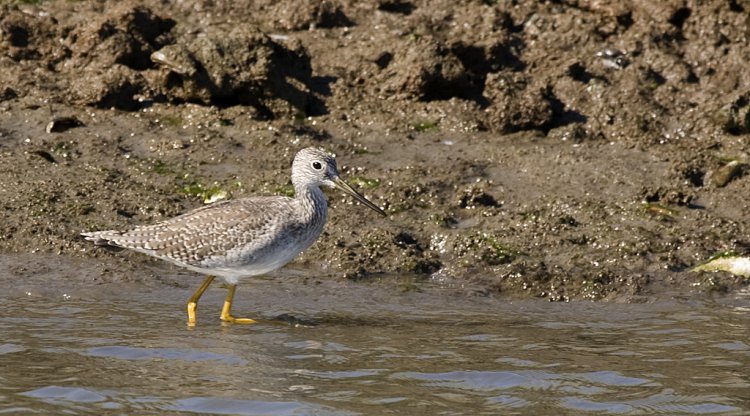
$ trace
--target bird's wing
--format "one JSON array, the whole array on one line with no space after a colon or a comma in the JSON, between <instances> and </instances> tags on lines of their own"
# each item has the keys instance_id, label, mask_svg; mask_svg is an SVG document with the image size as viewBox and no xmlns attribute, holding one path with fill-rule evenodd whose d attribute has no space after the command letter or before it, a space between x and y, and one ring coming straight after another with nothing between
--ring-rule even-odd
<instances>
[{"instance_id":1,"label":"bird's wing","mask_svg":"<svg viewBox=\"0 0 750 416\"><path fill-rule=\"evenodd\" d=\"M265 236L274 235L274 229L280 226L278 219L289 214L293 209L290 204L291 199L284 197L259 197L226 201L199 208L176 217L151 225L141 226L125 231L103 231L83 234L86 238L98 244L107 244L140 251L161 258L165 258L185 264L199 266L203 261L215 256L225 254L231 249L252 243L258 248L262 248Z\"/></svg>"}]
</instances>

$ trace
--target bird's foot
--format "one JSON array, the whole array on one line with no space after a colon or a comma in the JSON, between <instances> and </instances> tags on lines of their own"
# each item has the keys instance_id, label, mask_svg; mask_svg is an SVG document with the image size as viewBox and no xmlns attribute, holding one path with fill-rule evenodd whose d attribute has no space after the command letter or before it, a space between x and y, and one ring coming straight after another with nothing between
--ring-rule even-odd
<instances>
[{"instance_id":1,"label":"bird's foot","mask_svg":"<svg viewBox=\"0 0 750 416\"><path fill-rule=\"evenodd\" d=\"M235 318L230 314L232 303L236 289L236 285L229 285L229 290L223 306L221 312L220 319L224 322L236 324L253 324L257 322L253 319L247 318Z\"/></svg>"},{"instance_id":2,"label":"bird's foot","mask_svg":"<svg viewBox=\"0 0 750 416\"><path fill-rule=\"evenodd\" d=\"M237 318L227 314L227 315L221 314L223 315L219 318L224 322L235 324L253 324L257 323L257 321L250 318Z\"/></svg>"}]
</instances>

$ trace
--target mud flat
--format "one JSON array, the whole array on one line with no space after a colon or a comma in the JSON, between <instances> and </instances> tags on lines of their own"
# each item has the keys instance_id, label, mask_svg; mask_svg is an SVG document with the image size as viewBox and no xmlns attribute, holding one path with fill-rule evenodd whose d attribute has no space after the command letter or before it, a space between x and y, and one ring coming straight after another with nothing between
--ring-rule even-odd
<instances>
[{"instance_id":1,"label":"mud flat","mask_svg":"<svg viewBox=\"0 0 750 416\"><path fill-rule=\"evenodd\" d=\"M154 222L218 198L290 193L289 167L296 149L317 144L337 154L343 175L391 215L386 219L363 214L342 195L329 193L333 210L325 236L294 265L330 279L378 279L388 275L418 283L403 290L418 290L420 280L471 289L477 295L635 301L667 291L724 293L748 286L748 279L724 273L691 273L690 269L720 252L750 253L750 174L750 84L748 31L750 6L742 2L617 2L453 1L281 2L65 2L4 3L0 10L0 250L7 255L41 253L77 258L99 257L109 267L87 277L129 280L149 260L142 256L111 254L81 241L78 232ZM12 266L16 277L34 269Z\"/></svg>"}]
</instances>

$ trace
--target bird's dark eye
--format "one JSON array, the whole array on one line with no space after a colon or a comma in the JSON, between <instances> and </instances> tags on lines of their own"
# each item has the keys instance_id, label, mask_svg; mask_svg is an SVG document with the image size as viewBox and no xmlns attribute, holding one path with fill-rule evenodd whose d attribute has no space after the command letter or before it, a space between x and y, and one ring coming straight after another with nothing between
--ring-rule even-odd
<instances>
[{"instance_id":1,"label":"bird's dark eye","mask_svg":"<svg viewBox=\"0 0 750 416\"><path fill-rule=\"evenodd\" d=\"M316 161L315 160L312 164L312 167L317 170L320 170L322 168L322 164L320 162Z\"/></svg>"}]
</instances>

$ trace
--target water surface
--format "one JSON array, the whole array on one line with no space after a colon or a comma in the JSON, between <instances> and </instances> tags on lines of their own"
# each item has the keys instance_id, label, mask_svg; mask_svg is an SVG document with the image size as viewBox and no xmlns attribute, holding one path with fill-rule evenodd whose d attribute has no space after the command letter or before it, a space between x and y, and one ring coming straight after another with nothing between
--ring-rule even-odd
<instances>
[{"instance_id":1,"label":"water surface","mask_svg":"<svg viewBox=\"0 0 750 416\"><path fill-rule=\"evenodd\" d=\"M304 284L297 279L243 285L237 294L236 314L267 319L252 326L223 325L216 320L224 293L220 287L211 288L198 308L198 326L190 330L185 324L184 303L190 293L190 287L112 283L99 290L12 290L0 299L0 414L225 414L240 415L475 414L750 414L750 300L740 293L731 298L695 300L675 298L640 304L522 302L467 295L429 287L406 293L389 284L333 283ZM286 313L315 322L307 327L268 319ZM187 275L188 283L197 286L201 277Z\"/></svg>"}]
</instances>

